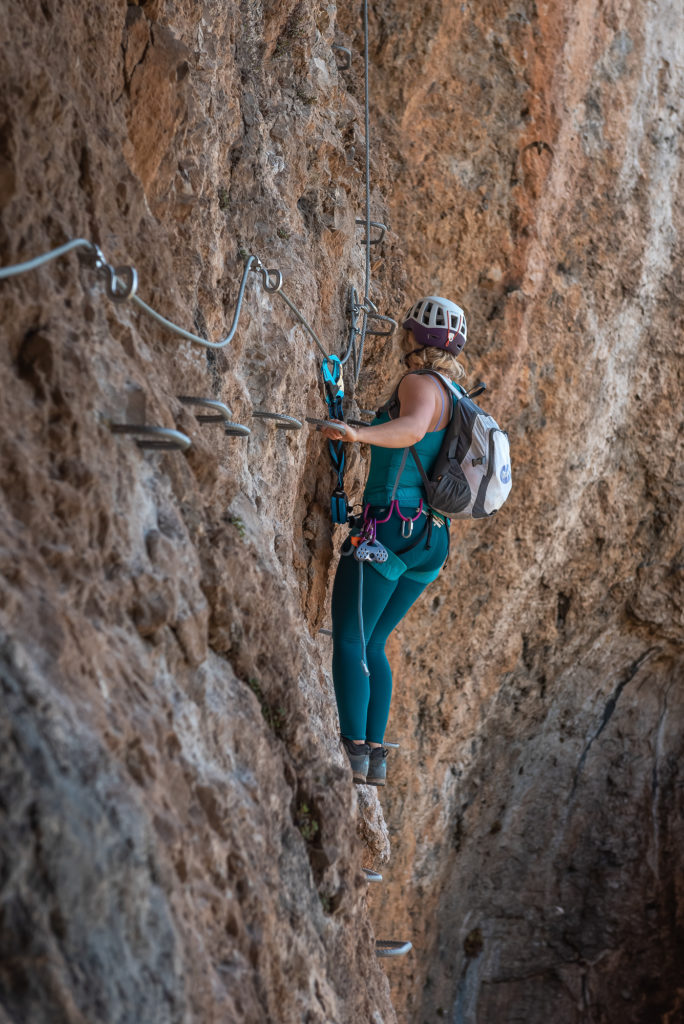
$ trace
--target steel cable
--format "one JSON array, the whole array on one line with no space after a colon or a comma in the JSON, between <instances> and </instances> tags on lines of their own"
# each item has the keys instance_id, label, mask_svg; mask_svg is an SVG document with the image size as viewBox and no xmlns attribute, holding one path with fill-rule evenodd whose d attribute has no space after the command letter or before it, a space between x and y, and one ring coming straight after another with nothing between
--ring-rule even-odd
<instances>
[{"instance_id":1,"label":"steel cable","mask_svg":"<svg viewBox=\"0 0 684 1024\"><path fill-rule=\"evenodd\" d=\"M365 131L365 200L366 206L365 213L366 227L365 250L365 275L364 306L358 353L355 359L354 383L357 384L362 362L363 352L368 322L368 313L370 302L371 255L370 250L371 216L370 207L371 203L370 188L370 124L369 101L369 57L368 24L368 0L364 0L363 16L364 34L364 99Z\"/></svg>"},{"instance_id":2,"label":"steel cable","mask_svg":"<svg viewBox=\"0 0 684 1024\"><path fill-rule=\"evenodd\" d=\"M109 297L120 302L130 299L145 313L170 331L183 338L211 349L223 348L231 342L237 330L249 273L253 270L261 272L264 287L267 292L279 295L293 313L299 323L309 334L326 360L330 362L330 356L309 323L294 303L282 290L282 272L265 267L256 255L248 255L241 281L234 315L230 331L221 341L213 342L181 327L158 312L137 294L138 276L135 268L128 266L113 267L107 262L98 246L83 237L72 240L57 248L25 262L0 268L0 279L4 279L37 269L49 262L77 249L85 249L88 255L81 257L94 269L106 277L106 289Z\"/></svg>"}]
</instances>

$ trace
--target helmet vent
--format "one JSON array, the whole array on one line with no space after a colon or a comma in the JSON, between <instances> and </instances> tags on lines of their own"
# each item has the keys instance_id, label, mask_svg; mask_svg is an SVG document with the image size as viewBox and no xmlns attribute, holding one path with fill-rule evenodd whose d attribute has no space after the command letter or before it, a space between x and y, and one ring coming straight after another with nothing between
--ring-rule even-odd
<instances>
[{"instance_id":1,"label":"helmet vent","mask_svg":"<svg viewBox=\"0 0 684 1024\"><path fill-rule=\"evenodd\" d=\"M458 328L458 318L453 314L450 315L451 327L452 329L457 330Z\"/></svg>"},{"instance_id":2,"label":"helmet vent","mask_svg":"<svg viewBox=\"0 0 684 1024\"><path fill-rule=\"evenodd\" d=\"M430 314L432 309L433 304L429 301L425 306L422 319L424 325L429 325Z\"/></svg>"},{"instance_id":3,"label":"helmet vent","mask_svg":"<svg viewBox=\"0 0 684 1024\"><path fill-rule=\"evenodd\" d=\"M438 307L436 312L435 321L435 326L445 326L444 312L442 308Z\"/></svg>"}]
</instances>

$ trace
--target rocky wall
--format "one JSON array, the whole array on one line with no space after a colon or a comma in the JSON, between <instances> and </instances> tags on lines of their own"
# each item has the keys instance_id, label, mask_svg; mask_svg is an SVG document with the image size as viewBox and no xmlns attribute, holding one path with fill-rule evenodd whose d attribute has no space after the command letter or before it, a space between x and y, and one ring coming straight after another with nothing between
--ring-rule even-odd
<instances>
[{"instance_id":1,"label":"rocky wall","mask_svg":"<svg viewBox=\"0 0 684 1024\"><path fill-rule=\"evenodd\" d=\"M491 387L487 405L511 434L515 488L493 522L453 526L451 562L390 641L396 687L388 737L401 741L384 794L353 787L337 746L326 606L339 538L327 515L332 476L319 434L278 430L254 410L322 416L317 349L257 273L249 276L238 329L228 347L212 351L172 335L131 304L107 300L101 277L73 255L0 285L2 316L2 745L0 751L0 1014L15 1022L412 1022L675 1022L682 1018L681 645L682 12L675 2L408 4L382 1L370 8L373 217L391 228L372 260L373 300L396 316L419 291L457 296L469 315L468 372ZM246 252L283 271L286 289L332 352L345 346L349 286L363 293L363 98L361 8L311 3L168 2L79 6L68 0L29 0L19 8L0 7L0 264L20 261L79 235L99 244L109 260L138 268L140 297L194 333L220 340L232 322ZM358 390L347 382L350 409L373 407L399 369L397 343L369 339ZM188 454L143 451L109 424L123 421L177 427L193 440ZM223 400L252 434L240 439L199 422L179 394ZM414 952L382 969L373 954L373 936L412 938ZM359 498L367 453L352 455L347 485ZM382 866L385 882L368 892L360 865ZM353 48L352 70L338 71L333 42Z\"/></svg>"}]
</instances>

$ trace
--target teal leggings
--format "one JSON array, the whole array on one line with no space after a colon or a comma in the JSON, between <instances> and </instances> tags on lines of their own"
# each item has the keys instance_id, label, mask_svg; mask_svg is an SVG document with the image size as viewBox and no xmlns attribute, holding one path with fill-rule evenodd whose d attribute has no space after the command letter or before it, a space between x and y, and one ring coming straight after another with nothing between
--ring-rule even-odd
<instances>
[{"instance_id":1,"label":"teal leggings","mask_svg":"<svg viewBox=\"0 0 684 1024\"><path fill-rule=\"evenodd\" d=\"M392 673L385 651L386 640L431 580L437 576L448 554L448 526L432 527L429 547L426 546L428 530L426 517L421 517L414 528L420 532L419 544L405 551L418 534L407 540L401 537L401 522L395 515L386 523L377 525L377 539L399 558L379 567L364 562L363 575L362 609L366 649L366 660L370 675L365 674L362 664L362 644L359 627L358 608L359 562L351 555L341 556L334 583L332 598L333 678L342 735L350 739L382 743L389 713L392 690Z\"/></svg>"}]
</instances>

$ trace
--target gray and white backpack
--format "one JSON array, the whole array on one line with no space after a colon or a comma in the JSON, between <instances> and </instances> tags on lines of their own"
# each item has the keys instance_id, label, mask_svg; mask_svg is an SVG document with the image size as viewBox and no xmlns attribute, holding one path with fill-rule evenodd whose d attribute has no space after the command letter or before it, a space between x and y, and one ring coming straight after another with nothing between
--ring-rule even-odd
<instances>
[{"instance_id":1,"label":"gray and white backpack","mask_svg":"<svg viewBox=\"0 0 684 1024\"><path fill-rule=\"evenodd\" d=\"M451 418L429 478L413 446L409 449L421 474L429 505L435 510L451 518L461 519L490 517L503 505L512 487L510 450L507 434L501 430L495 420L478 407L467 392L436 371L426 370L413 371L438 377L451 392L454 398ZM483 385L470 393L478 394L485 389Z\"/></svg>"}]
</instances>

